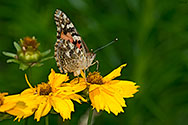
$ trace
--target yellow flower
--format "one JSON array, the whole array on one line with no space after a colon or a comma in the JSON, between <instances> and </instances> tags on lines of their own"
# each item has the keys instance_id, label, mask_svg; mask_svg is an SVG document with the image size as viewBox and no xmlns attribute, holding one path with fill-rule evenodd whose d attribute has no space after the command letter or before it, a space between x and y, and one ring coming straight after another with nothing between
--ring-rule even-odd
<instances>
[{"instance_id":1,"label":"yellow flower","mask_svg":"<svg viewBox=\"0 0 188 125\"><path fill-rule=\"evenodd\" d=\"M8 95L8 93L0 93L0 108L4 103L4 99L5 101L4 96L7 95Z\"/></svg>"},{"instance_id":2,"label":"yellow flower","mask_svg":"<svg viewBox=\"0 0 188 125\"><path fill-rule=\"evenodd\" d=\"M112 71L111 73L104 77L101 76L99 72L97 72L89 73L86 79L89 90L89 96L91 103L91 104L97 111L98 113L100 110L104 110L108 112L109 113L111 112L115 114L116 115L121 112L125 112L124 111L122 107L126 107L125 101L124 98L129 98L135 96L132 94L135 94L138 90L136 89L140 86L136 86L134 82L123 80L112 80L115 78L121 75L120 71L121 73L122 68L126 66L126 64L122 65L118 68ZM83 82L85 78L82 78L80 84L84 84L84 82ZM83 73L82 76L83 77L84 77Z\"/></svg>"},{"instance_id":3,"label":"yellow flower","mask_svg":"<svg viewBox=\"0 0 188 125\"><path fill-rule=\"evenodd\" d=\"M47 115L51 109L53 107L55 111L61 115L63 119L63 120L72 118L70 117L72 112L74 112L74 105L71 99L81 103L80 99L81 100L85 102L87 101L81 96L75 93L82 91L86 87L84 86L74 85L74 86L69 83L62 83L68 80L69 80L67 75L65 74L61 74L57 73L52 69L51 68L51 72L48 78L49 79L48 83L46 83L38 84L37 87L33 88L29 82L26 75L26 80L30 88L29 88L25 90L19 95L14 95L15 97L11 96L4 100L8 100L5 106L9 107L12 104L10 103L15 104L7 111L6 112L12 115L17 116L14 120L18 119L19 122L21 118L25 118L32 115L35 111L35 114L34 119L38 119L36 120L39 121L41 117Z\"/></svg>"},{"instance_id":4,"label":"yellow flower","mask_svg":"<svg viewBox=\"0 0 188 125\"><path fill-rule=\"evenodd\" d=\"M6 112L12 115L17 116L15 119L16 120L17 118L19 122L21 118L25 118L33 114L35 110L37 107L38 106L34 104L36 103L31 100L35 98L34 96L24 95L16 94L18 95L12 95L4 97L4 104L0 107L0 111L5 112Z\"/></svg>"},{"instance_id":5,"label":"yellow flower","mask_svg":"<svg viewBox=\"0 0 188 125\"><path fill-rule=\"evenodd\" d=\"M31 107L34 105L30 104L33 102L27 104L22 101L24 100L26 100L31 97L25 96L20 96L20 94L15 95L11 95L4 97L4 95L8 95L8 93L4 93L0 94L0 101L1 103L0 108L0 112L6 112L12 115L14 115L18 117L16 118L20 120L22 117L25 118L33 114L34 110L31 109L35 109Z\"/></svg>"}]
</instances>

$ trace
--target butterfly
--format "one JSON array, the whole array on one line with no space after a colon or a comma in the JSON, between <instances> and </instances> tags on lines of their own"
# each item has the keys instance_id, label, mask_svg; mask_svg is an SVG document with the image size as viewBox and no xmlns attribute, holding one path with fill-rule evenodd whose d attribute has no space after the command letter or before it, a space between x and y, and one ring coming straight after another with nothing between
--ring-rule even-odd
<instances>
[{"instance_id":1,"label":"butterfly","mask_svg":"<svg viewBox=\"0 0 188 125\"><path fill-rule=\"evenodd\" d=\"M54 15L54 19L57 27L57 40L55 44L55 52L54 54L57 65L61 73L73 72L74 74L74 76L78 76L81 72L82 70L86 70L87 69L92 65L94 65L92 63L96 56L96 54L92 52L90 52L87 46L81 37L78 33L72 22L70 20L61 10L57 9L56 10Z\"/></svg>"}]
</instances>

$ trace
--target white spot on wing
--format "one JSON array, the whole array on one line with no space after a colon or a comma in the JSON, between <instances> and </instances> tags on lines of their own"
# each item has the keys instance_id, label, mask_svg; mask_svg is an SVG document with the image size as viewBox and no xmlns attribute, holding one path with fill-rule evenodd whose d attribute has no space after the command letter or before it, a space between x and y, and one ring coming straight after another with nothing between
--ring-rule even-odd
<instances>
[{"instance_id":1,"label":"white spot on wing","mask_svg":"<svg viewBox=\"0 0 188 125\"><path fill-rule=\"evenodd\" d=\"M71 43L69 43L70 48L73 49L74 47L75 46Z\"/></svg>"},{"instance_id":2,"label":"white spot on wing","mask_svg":"<svg viewBox=\"0 0 188 125\"><path fill-rule=\"evenodd\" d=\"M81 42L81 37L79 36L73 36L72 38L75 40L80 40Z\"/></svg>"},{"instance_id":3,"label":"white spot on wing","mask_svg":"<svg viewBox=\"0 0 188 125\"><path fill-rule=\"evenodd\" d=\"M57 27L57 31L60 32L61 28L60 30L60 27Z\"/></svg>"},{"instance_id":4,"label":"white spot on wing","mask_svg":"<svg viewBox=\"0 0 188 125\"><path fill-rule=\"evenodd\" d=\"M57 31L57 36L59 36L60 35Z\"/></svg>"},{"instance_id":5,"label":"white spot on wing","mask_svg":"<svg viewBox=\"0 0 188 125\"><path fill-rule=\"evenodd\" d=\"M67 27L68 29L74 27L72 23L71 23L67 25Z\"/></svg>"},{"instance_id":6,"label":"white spot on wing","mask_svg":"<svg viewBox=\"0 0 188 125\"><path fill-rule=\"evenodd\" d=\"M61 27L64 28L66 26L63 24L61 24Z\"/></svg>"},{"instance_id":7,"label":"white spot on wing","mask_svg":"<svg viewBox=\"0 0 188 125\"><path fill-rule=\"evenodd\" d=\"M57 12L56 15L57 17L61 17L60 16L62 12L59 10L55 11Z\"/></svg>"},{"instance_id":8,"label":"white spot on wing","mask_svg":"<svg viewBox=\"0 0 188 125\"><path fill-rule=\"evenodd\" d=\"M54 22L57 23L55 24L59 26L59 22L58 21Z\"/></svg>"},{"instance_id":9,"label":"white spot on wing","mask_svg":"<svg viewBox=\"0 0 188 125\"><path fill-rule=\"evenodd\" d=\"M67 48L66 47L63 43L63 48Z\"/></svg>"},{"instance_id":10,"label":"white spot on wing","mask_svg":"<svg viewBox=\"0 0 188 125\"><path fill-rule=\"evenodd\" d=\"M69 51L66 51L65 53L70 59L70 55Z\"/></svg>"},{"instance_id":11,"label":"white spot on wing","mask_svg":"<svg viewBox=\"0 0 188 125\"><path fill-rule=\"evenodd\" d=\"M63 12L63 18L66 19L67 17Z\"/></svg>"},{"instance_id":12,"label":"white spot on wing","mask_svg":"<svg viewBox=\"0 0 188 125\"><path fill-rule=\"evenodd\" d=\"M79 53L79 48L77 48L76 51L76 53Z\"/></svg>"}]
</instances>

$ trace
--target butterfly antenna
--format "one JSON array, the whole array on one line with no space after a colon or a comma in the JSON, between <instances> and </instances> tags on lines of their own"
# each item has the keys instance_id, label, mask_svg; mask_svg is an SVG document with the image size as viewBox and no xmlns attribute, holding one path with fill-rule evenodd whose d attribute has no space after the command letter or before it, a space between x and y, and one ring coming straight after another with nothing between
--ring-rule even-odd
<instances>
[{"instance_id":1,"label":"butterfly antenna","mask_svg":"<svg viewBox=\"0 0 188 125\"><path fill-rule=\"evenodd\" d=\"M107 44L99 48L92 52L94 52L95 53L100 50L112 44L113 43L118 41L118 38L115 38L114 40Z\"/></svg>"}]
</instances>

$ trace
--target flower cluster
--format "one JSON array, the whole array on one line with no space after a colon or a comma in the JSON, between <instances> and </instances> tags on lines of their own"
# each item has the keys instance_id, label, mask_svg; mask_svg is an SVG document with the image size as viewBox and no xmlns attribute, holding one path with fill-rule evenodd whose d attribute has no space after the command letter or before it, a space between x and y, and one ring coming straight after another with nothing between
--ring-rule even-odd
<instances>
[{"instance_id":1,"label":"flower cluster","mask_svg":"<svg viewBox=\"0 0 188 125\"><path fill-rule=\"evenodd\" d=\"M15 121L17 118L19 122L22 118L26 118L34 114L34 119L40 122L40 118L48 114L52 108L58 113L60 114L64 121L66 119L71 119L71 112L74 112L74 105L72 101L75 101L79 103L86 102L90 100L92 107L98 112L103 109L109 113L111 112L117 115L121 112L124 112L123 107L127 107L126 106L124 98L128 98L133 97L138 90L136 89L140 86L136 86L134 82L123 80L113 80L117 77L121 75L121 69L127 65L125 64L119 67L104 77L101 76L99 72L89 73L86 78L82 71L82 77L75 78L69 82L69 77L65 74L56 73L52 68L48 78L49 79L47 83L43 82L34 87L30 83L26 74L25 77L26 81L29 86L30 87L19 94L15 95L7 95L7 93L0 93L0 112L5 112L14 116L16 116ZM84 92L86 99L79 95L80 92Z\"/></svg>"}]
</instances>

